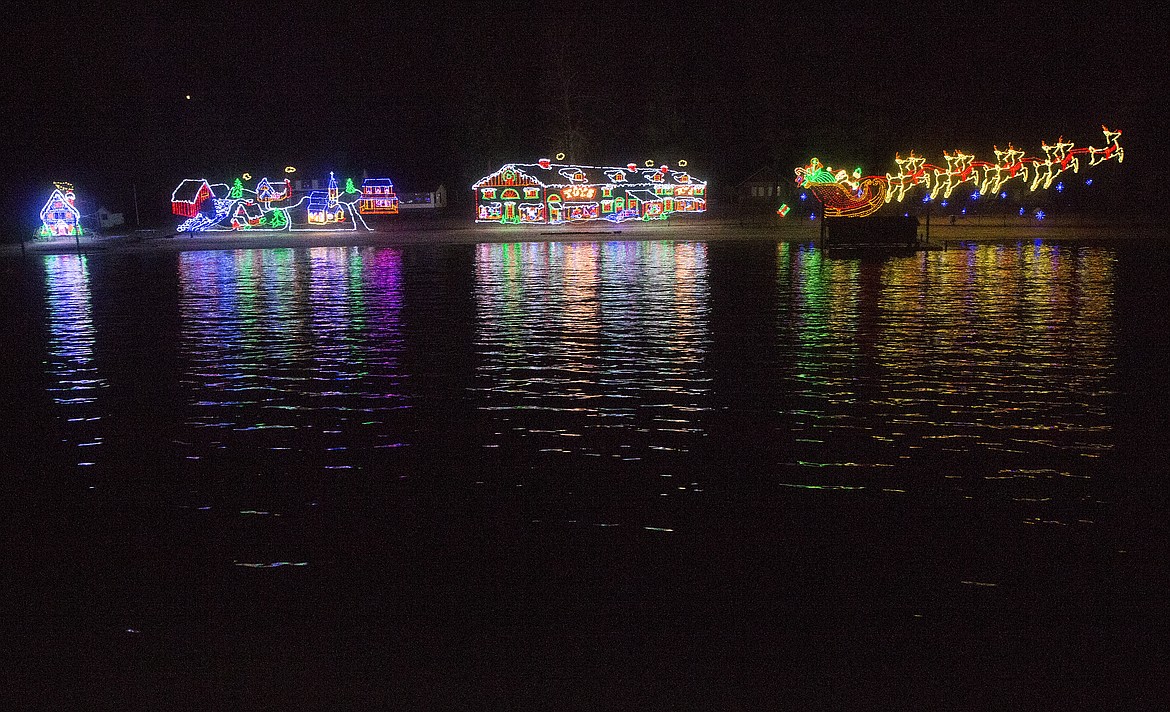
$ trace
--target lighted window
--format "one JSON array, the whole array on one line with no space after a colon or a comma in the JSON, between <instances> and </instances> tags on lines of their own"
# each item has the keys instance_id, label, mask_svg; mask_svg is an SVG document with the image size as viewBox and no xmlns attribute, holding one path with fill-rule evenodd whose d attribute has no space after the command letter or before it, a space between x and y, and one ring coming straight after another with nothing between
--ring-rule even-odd
<instances>
[{"instance_id":1,"label":"lighted window","mask_svg":"<svg viewBox=\"0 0 1170 712\"><path fill-rule=\"evenodd\" d=\"M491 199L495 198L495 194L496 192L495 188L484 188L481 192L483 198L487 199Z\"/></svg>"},{"instance_id":2,"label":"lighted window","mask_svg":"<svg viewBox=\"0 0 1170 712\"><path fill-rule=\"evenodd\" d=\"M606 186L602 188L603 198L611 198L613 189L612 186Z\"/></svg>"},{"instance_id":3,"label":"lighted window","mask_svg":"<svg viewBox=\"0 0 1170 712\"><path fill-rule=\"evenodd\" d=\"M529 187L524 189L525 199L531 199L538 198L539 194L539 189L534 187Z\"/></svg>"},{"instance_id":4,"label":"lighted window","mask_svg":"<svg viewBox=\"0 0 1170 712\"><path fill-rule=\"evenodd\" d=\"M604 200L600 202L602 211L608 213L613 211L614 200Z\"/></svg>"}]
</instances>

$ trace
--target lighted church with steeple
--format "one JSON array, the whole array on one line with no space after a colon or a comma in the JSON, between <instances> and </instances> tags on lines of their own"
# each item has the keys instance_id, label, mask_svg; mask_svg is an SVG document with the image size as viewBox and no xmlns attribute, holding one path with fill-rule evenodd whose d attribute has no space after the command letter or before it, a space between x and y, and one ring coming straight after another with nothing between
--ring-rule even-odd
<instances>
[{"instance_id":1,"label":"lighted church with steeple","mask_svg":"<svg viewBox=\"0 0 1170 712\"><path fill-rule=\"evenodd\" d=\"M346 214L343 206L339 201L339 191L338 184L333 172L330 173L327 191L314 191L309 194L307 208L307 219L310 224L329 224L346 222Z\"/></svg>"}]
</instances>

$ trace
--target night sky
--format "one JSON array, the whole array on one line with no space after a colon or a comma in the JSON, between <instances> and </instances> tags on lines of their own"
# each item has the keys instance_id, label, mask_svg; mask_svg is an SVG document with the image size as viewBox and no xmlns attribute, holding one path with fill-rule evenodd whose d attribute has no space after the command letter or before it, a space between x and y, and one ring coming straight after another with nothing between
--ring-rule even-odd
<instances>
[{"instance_id":1,"label":"night sky","mask_svg":"<svg viewBox=\"0 0 1170 712\"><path fill-rule=\"evenodd\" d=\"M1125 131L1126 163L1105 176L1123 208L1150 204L1161 191L1149 176L1161 166L1168 48L1165 12L1155 5L1109 4L1090 11L1067 9L1030 10L968 3L941 11L924 2L913 8L843 9L841 3L706 4L696 11L671 3L488 3L474 4L387 2L372 8L354 3L319 3L309 11L286 3L247 2L233 8L68 2L25 10L10 41L12 151L5 165L6 237L31 225L48 181L65 179L115 209L128 210L132 187L160 218L173 185L181 178L276 174L291 163L306 177L322 171L390 176L402 190L426 190L443 181L455 193L505 161L531 161L563 151L578 162L610 165L650 159L671 164L686 158L691 171L712 181L713 195L766 164L788 172L814 154L834 166L860 165L873 174L890 170L895 152L913 150L941 162L941 150L960 148L989 159L992 145L1012 142L1033 154L1060 135L1081 145L1101 145L1100 123Z\"/></svg>"}]
</instances>

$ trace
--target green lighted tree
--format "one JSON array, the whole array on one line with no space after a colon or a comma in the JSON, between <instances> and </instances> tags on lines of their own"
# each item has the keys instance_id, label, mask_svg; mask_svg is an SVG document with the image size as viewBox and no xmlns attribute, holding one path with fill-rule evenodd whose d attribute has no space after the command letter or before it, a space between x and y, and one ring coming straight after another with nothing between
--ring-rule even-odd
<instances>
[{"instance_id":1,"label":"green lighted tree","mask_svg":"<svg viewBox=\"0 0 1170 712\"><path fill-rule=\"evenodd\" d=\"M345 193L355 193L359 192L355 187L352 178L347 178L345 188Z\"/></svg>"},{"instance_id":2,"label":"green lighted tree","mask_svg":"<svg viewBox=\"0 0 1170 712\"><path fill-rule=\"evenodd\" d=\"M233 199L238 199L242 198L242 194L243 190L242 182L240 178L236 178L233 184L233 186L230 192L230 197Z\"/></svg>"},{"instance_id":3,"label":"green lighted tree","mask_svg":"<svg viewBox=\"0 0 1170 712\"><path fill-rule=\"evenodd\" d=\"M272 229L279 229L284 227L287 223L287 218L283 210L273 210L269 215L270 219L269 224Z\"/></svg>"}]
</instances>

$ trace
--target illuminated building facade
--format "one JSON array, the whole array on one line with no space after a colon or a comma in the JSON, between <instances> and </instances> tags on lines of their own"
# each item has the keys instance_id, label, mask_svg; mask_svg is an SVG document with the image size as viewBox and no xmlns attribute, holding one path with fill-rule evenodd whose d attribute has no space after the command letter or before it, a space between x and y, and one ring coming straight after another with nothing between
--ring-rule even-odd
<instances>
[{"instance_id":1,"label":"illuminated building facade","mask_svg":"<svg viewBox=\"0 0 1170 712\"><path fill-rule=\"evenodd\" d=\"M213 191L206 180L198 179L188 179L182 181L173 192L171 201L173 214L191 218L199 214L205 201L214 197Z\"/></svg>"},{"instance_id":2,"label":"illuminated building facade","mask_svg":"<svg viewBox=\"0 0 1170 712\"><path fill-rule=\"evenodd\" d=\"M392 181L387 178L368 178L363 180L359 209L362 214L397 214L399 210L399 200L395 193Z\"/></svg>"},{"instance_id":3,"label":"illuminated building facade","mask_svg":"<svg viewBox=\"0 0 1170 712\"><path fill-rule=\"evenodd\" d=\"M598 167L558 164L545 159L533 164L508 164L474 184L477 222L503 224L560 224L574 222L604 220L619 222L631 220L662 220L675 213L700 213L706 210L706 183L681 170L671 171L665 166L658 168L641 168L632 163L624 167Z\"/></svg>"},{"instance_id":4,"label":"illuminated building facade","mask_svg":"<svg viewBox=\"0 0 1170 712\"><path fill-rule=\"evenodd\" d=\"M306 194L297 192L291 179L277 180L262 178L250 189L245 182L253 179L246 173L229 184L211 183L202 179L183 180L172 193L172 213L185 218L177 227L177 232L205 232L301 230L328 231L370 229L359 215L358 202L361 194L353 186L352 178L346 181L346 190L340 190L336 176L330 172L326 190L312 190ZM310 183L315 187L320 184L315 180Z\"/></svg>"},{"instance_id":5,"label":"illuminated building facade","mask_svg":"<svg viewBox=\"0 0 1170 712\"><path fill-rule=\"evenodd\" d=\"M321 225L346 222L346 214L339 199L340 195L336 179L331 171L327 191L314 191L308 195L307 218L309 223Z\"/></svg>"}]
</instances>

